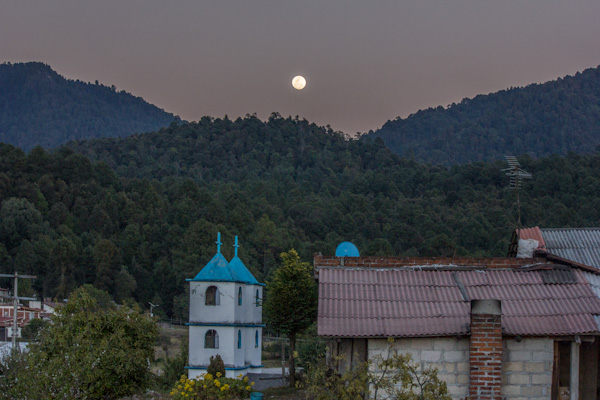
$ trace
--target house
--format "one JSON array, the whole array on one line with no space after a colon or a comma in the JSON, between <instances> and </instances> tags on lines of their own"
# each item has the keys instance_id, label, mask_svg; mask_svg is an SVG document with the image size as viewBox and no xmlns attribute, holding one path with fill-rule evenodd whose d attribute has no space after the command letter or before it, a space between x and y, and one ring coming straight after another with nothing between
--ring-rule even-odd
<instances>
[{"instance_id":1,"label":"house","mask_svg":"<svg viewBox=\"0 0 600 400\"><path fill-rule=\"evenodd\" d=\"M188 379L192 379L205 374L212 356L220 355L224 362L227 377L232 377L249 372L260 373L262 369L261 355L262 345L262 300L264 284L258 282L246 267L238 256L238 237L235 237L235 255L229 263L221 253L220 232L217 241L217 253L201 270L193 279L188 279L190 286L189 347Z\"/></svg>"},{"instance_id":2,"label":"house","mask_svg":"<svg viewBox=\"0 0 600 400\"><path fill-rule=\"evenodd\" d=\"M529 245L530 249L537 252L541 255L549 255L572 261L600 269L600 228L540 228L536 226L531 228L516 229L513 232L508 252L508 257L515 257Z\"/></svg>"},{"instance_id":3,"label":"house","mask_svg":"<svg viewBox=\"0 0 600 400\"><path fill-rule=\"evenodd\" d=\"M596 269L575 263L553 262L543 257L529 258L466 258L326 257L319 254L313 259L319 287L318 334L329 339L328 356L344 356L335 367L342 371L386 351L389 345L387 338L395 338L392 348L401 353L410 353L415 361L424 366L437 368L441 379L445 381L453 399L598 399L598 375L600 360L600 274Z\"/></svg>"}]
</instances>

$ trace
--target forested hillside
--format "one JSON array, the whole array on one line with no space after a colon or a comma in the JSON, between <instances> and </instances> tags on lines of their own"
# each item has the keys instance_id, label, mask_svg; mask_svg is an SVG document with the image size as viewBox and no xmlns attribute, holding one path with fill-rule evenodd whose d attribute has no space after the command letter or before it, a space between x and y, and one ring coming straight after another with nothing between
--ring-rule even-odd
<instances>
[{"instance_id":1,"label":"forested hillside","mask_svg":"<svg viewBox=\"0 0 600 400\"><path fill-rule=\"evenodd\" d=\"M0 145L0 266L2 271L38 274L34 289L39 295L63 297L80 284L91 283L111 293L118 301L131 297L142 304L151 301L162 306L155 311L186 317L186 278L192 278L215 253L216 231L223 232L224 252L229 259L233 254L233 235L240 235L240 257L261 281L268 278L277 265L279 253L293 247L309 262L314 252L333 253L337 244L347 239L355 243L364 255L442 256L447 255L505 255L516 217L514 194L507 189L508 180L499 169L506 167L502 162L455 166L449 169L422 164L393 155L382 143L346 140L341 134L301 121L274 115L265 123L252 116L234 121L211 118L145 135L83 142L48 153L38 146L27 154L9 145ZM525 184L521 195L523 224L547 227L594 226L600 225L600 153L595 155L520 159L524 167L534 175L534 180Z\"/></svg>"},{"instance_id":2,"label":"forested hillside","mask_svg":"<svg viewBox=\"0 0 600 400\"><path fill-rule=\"evenodd\" d=\"M115 87L68 80L59 75L47 65L35 62L30 63L0 64L0 142L9 143L27 150L38 144L46 148L56 147L70 140L101 137L122 137L138 132L154 131L169 124L178 118L124 91L118 92Z\"/></svg>"},{"instance_id":3,"label":"forested hillside","mask_svg":"<svg viewBox=\"0 0 600 400\"><path fill-rule=\"evenodd\" d=\"M366 139L382 138L388 147L397 154L414 157L417 161L448 165L486 160L500 159L505 155L529 154L535 158L555 154L564 155L570 152L589 154L600 146L600 67L560 79L542 84L535 84L520 88L512 88L488 95L479 95L472 99L465 99L460 103L420 111L404 119L400 118L385 123L382 128L362 137Z\"/></svg>"}]
</instances>

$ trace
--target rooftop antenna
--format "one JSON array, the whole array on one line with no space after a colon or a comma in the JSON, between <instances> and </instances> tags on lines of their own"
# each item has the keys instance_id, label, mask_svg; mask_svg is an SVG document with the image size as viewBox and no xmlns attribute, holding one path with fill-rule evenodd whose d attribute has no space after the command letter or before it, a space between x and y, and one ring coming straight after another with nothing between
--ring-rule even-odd
<instances>
[{"instance_id":1,"label":"rooftop antenna","mask_svg":"<svg viewBox=\"0 0 600 400\"><path fill-rule=\"evenodd\" d=\"M502 171L506 171L506 175L510 177L509 189L516 191L517 206L518 214L518 228L521 228L521 213L519 193L519 189L521 188L521 184L522 180L527 179L532 179L532 174L528 173L527 171L523 170L519 162L515 156L504 156L509 166L509 168L502 169Z\"/></svg>"}]
</instances>

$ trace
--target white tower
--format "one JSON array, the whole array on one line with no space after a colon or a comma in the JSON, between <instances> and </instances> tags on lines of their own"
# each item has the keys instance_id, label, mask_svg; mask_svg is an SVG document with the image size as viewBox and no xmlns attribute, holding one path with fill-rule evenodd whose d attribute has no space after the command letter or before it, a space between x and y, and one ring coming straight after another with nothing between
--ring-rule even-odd
<instances>
[{"instance_id":1,"label":"white tower","mask_svg":"<svg viewBox=\"0 0 600 400\"><path fill-rule=\"evenodd\" d=\"M188 378L192 379L205 374L210 361L210 357L219 354L224 361L227 377L232 377L249 372L260 373L262 368L261 354L262 340L262 308L263 284L259 283L246 267L238 256L238 237L235 237L235 255L229 263L220 252L221 242L219 232L218 234L216 254L194 279L187 279L190 283L189 349Z\"/></svg>"}]
</instances>

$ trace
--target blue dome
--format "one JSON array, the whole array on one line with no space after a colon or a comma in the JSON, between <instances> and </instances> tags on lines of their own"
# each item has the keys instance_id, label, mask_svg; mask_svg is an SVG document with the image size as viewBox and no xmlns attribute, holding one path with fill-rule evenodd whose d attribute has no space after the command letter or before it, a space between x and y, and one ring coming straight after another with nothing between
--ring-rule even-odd
<instances>
[{"instance_id":1,"label":"blue dome","mask_svg":"<svg viewBox=\"0 0 600 400\"><path fill-rule=\"evenodd\" d=\"M349 242L341 242L343 243L339 244L336 250L335 255L337 257L359 257L360 255L358 249L353 243Z\"/></svg>"}]
</instances>

